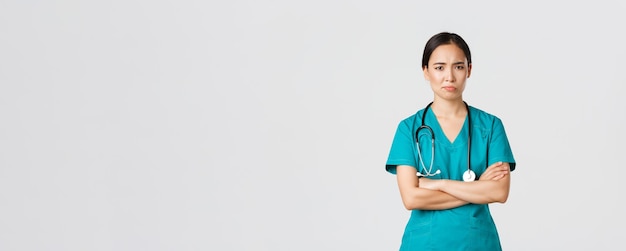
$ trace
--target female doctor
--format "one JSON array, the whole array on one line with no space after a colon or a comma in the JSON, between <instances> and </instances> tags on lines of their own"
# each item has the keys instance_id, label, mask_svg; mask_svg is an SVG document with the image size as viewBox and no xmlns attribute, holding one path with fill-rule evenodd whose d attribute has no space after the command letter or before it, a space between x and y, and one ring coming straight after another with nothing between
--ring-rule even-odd
<instances>
[{"instance_id":1,"label":"female doctor","mask_svg":"<svg viewBox=\"0 0 626 251\"><path fill-rule=\"evenodd\" d=\"M503 203L508 199L510 183L510 172L515 169L515 161L501 120L497 117L467 104L462 95L472 70L471 54L468 45L458 34L443 32L432 36L425 45L422 60L422 68L424 77L432 89L434 96L433 101L413 115L401 121L396 131L386 165L386 171L397 175L397 181L403 205L412 212L403 234L400 250L502 250L497 230L489 210L489 204L494 202Z\"/></svg>"}]
</instances>

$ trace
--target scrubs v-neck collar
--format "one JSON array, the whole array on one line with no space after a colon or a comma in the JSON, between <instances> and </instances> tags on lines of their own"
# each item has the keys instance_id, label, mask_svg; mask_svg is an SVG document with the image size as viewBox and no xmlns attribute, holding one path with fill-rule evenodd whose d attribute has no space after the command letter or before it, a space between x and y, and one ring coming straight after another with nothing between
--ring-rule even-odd
<instances>
[{"instance_id":1,"label":"scrubs v-neck collar","mask_svg":"<svg viewBox=\"0 0 626 251\"><path fill-rule=\"evenodd\" d=\"M468 125L468 119L469 113L471 109L468 109L468 113L465 118L463 125L459 133L457 134L455 139L451 142L445 134L433 110L430 108L426 115L427 116L426 121L426 125L432 125L431 127L436 135L435 134L435 138L436 142L444 145L447 147L457 147L465 145L467 143L468 131L467 127Z\"/></svg>"}]
</instances>

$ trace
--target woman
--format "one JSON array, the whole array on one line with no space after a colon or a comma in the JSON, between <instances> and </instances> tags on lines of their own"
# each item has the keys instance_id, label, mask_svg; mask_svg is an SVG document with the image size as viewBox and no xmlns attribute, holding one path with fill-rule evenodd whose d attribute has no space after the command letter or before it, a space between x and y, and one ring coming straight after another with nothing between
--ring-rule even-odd
<instances>
[{"instance_id":1,"label":"woman","mask_svg":"<svg viewBox=\"0 0 626 251\"><path fill-rule=\"evenodd\" d=\"M515 161L501 120L497 117L467 104L463 99L462 94L472 70L471 54L468 45L458 34L443 32L430 37L425 47L422 60L422 68L424 77L431 87L434 94L433 101L415 114L401 121L396 132L386 165L386 171L396 175L401 197L405 207L412 212L405 229L400 250L502 250L497 230L489 210L489 204L494 202L503 203L508 199L510 183L510 171L515 170Z\"/></svg>"}]
</instances>

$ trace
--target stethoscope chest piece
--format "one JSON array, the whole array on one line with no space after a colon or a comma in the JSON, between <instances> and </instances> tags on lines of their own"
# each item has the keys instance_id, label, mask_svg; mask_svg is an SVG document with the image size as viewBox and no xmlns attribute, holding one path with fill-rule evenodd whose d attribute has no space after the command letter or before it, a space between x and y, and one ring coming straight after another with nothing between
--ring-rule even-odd
<instances>
[{"instance_id":1,"label":"stethoscope chest piece","mask_svg":"<svg viewBox=\"0 0 626 251\"><path fill-rule=\"evenodd\" d=\"M463 174L463 179L466 183L467 182L475 181L476 175L472 170L466 170Z\"/></svg>"}]
</instances>

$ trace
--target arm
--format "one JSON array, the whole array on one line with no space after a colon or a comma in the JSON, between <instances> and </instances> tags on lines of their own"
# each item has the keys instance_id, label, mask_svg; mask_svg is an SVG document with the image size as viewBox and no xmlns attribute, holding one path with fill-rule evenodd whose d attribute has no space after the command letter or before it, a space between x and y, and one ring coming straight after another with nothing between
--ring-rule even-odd
<instances>
[{"instance_id":1,"label":"arm","mask_svg":"<svg viewBox=\"0 0 626 251\"><path fill-rule=\"evenodd\" d=\"M428 210L440 210L452 208L467 204L467 202L459 199L445 192L423 188L419 187L419 181L416 175L417 171L414 167L403 165L399 165L397 168L397 180L402 200L406 209L411 210L415 209Z\"/></svg>"},{"instance_id":2,"label":"arm","mask_svg":"<svg viewBox=\"0 0 626 251\"><path fill-rule=\"evenodd\" d=\"M417 173L416 169L410 166L402 165L397 166L397 179L403 203L408 210L416 209L427 210L440 210L452 208L467 204L472 201L462 199L447 192L442 190L436 189L436 182L443 181L453 181L451 180L433 180L425 178L418 179L416 175ZM508 164L499 162L489 166L476 182L488 181L492 181L496 182L508 177L509 173ZM508 188L507 193L508 196Z\"/></svg>"},{"instance_id":3,"label":"arm","mask_svg":"<svg viewBox=\"0 0 626 251\"><path fill-rule=\"evenodd\" d=\"M510 181L510 168L509 163L503 163L493 168L488 168L490 172L485 172L478 181L471 182L467 182L452 180L434 180L421 178L420 182L420 187L425 188L446 193L459 199L474 204L486 204L496 202L505 203L509 195ZM496 177L492 179L482 179L486 175Z\"/></svg>"}]
</instances>

